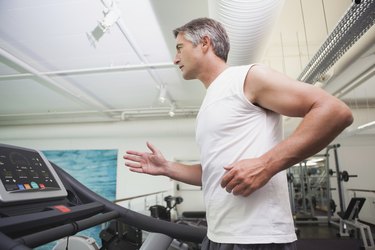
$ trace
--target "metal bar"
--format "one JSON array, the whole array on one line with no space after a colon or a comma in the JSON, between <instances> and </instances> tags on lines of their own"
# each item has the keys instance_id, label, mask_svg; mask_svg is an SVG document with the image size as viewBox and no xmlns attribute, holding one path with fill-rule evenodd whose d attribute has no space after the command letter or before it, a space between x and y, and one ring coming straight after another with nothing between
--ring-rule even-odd
<instances>
[{"instance_id":1,"label":"metal bar","mask_svg":"<svg viewBox=\"0 0 375 250\"><path fill-rule=\"evenodd\" d=\"M152 69L165 68L171 68L176 66L172 63L156 63L152 64L144 64L132 65L116 66L106 67L86 68L80 69L64 70L50 71L42 72L38 72L38 75L52 76L67 75L85 74L90 73L103 73L119 71L136 70ZM0 75L0 79L9 79L16 78L31 77L35 75L31 73L20 73L18 74L17 74Z\"/></svg>"},{"instance_id":2,"label":"metal bar","mask_svg":"<svg viewBox=\"0 0 375 250\"><path fill-rule=\"evenodd\" d=\"M334 154L336 169L336 175L338 188L338 192L340 203L340 212L344 213L345 211L345 203L344 198L342 192L343 192L342 187L341 177L339 164L337 151L337 147L334 147Z\"/></svg>"},{"instance_id":3,"label":"metal bar","mask_svg":"<svg viewBox=\"0 0 375 250\"><path fill-rule=\"evenodd\" d=\"M115 211L110 212L96 215L89 218L67 224L32 234L16 239L16 241L21 243L32 248L42 245L55 240L60 239L67 236L76 234L78 232L91 227L111 220L119 217L119 213Z\"/></svg>"}]
</instances>

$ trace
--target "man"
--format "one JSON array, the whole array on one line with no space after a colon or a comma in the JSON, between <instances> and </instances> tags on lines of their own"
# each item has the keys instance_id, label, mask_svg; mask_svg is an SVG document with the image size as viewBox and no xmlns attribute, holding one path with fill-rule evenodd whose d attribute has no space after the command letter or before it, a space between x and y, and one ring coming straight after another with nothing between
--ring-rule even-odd
<instances>
[{"instance_id":1,"label":"man","mask_svg":"<svg viewBox=\"0 0 375 250\"><path fill-rule=\"evenodd\" d=\"M345 104L317 87L291 79L260 64L230 67L226 64L229 48L228 36L220 23L208 18L200 18L192 21L174 31L177 52L174 62L180 69L184 79L199 79L208 90L197 117L196 139L200 148L201 164L190 166L178 163L167 161L159 150L151 144L146 143L151 152L127 151L125 164L131 171L155 175L163 175L179 181L203 187L208 227L207 237L202 244L202 249L295 249L296 236L294 230L294 225L290 209L286 175L284 170L322 150L341 132L352 123L353 118L350 110ZM282 140L281 115L304 118L291 136Z\"/></svg>"}]
</instances>

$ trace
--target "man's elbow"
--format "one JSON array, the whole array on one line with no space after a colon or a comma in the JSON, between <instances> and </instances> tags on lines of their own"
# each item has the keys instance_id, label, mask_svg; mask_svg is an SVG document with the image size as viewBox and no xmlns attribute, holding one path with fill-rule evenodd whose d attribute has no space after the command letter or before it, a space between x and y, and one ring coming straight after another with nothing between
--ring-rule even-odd
<instances>
[{"instance_id":1,"label":"man's elbow","mask_svg":"<svg viewBox=\"0 0 375 250\"><path fill-rule=\"evenodd\" d=\"M340 123L342 124L343 128L344 129L352 124L354 120L352 112L349 107L344 104L341 108L340 112L338 113L338 117L341 122Z\"/></svg>"}]
</instances>

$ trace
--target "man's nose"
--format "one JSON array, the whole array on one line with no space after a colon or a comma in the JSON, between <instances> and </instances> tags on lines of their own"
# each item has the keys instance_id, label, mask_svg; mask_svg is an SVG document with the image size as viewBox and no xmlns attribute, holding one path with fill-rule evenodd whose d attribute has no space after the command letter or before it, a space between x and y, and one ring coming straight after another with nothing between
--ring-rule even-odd
<instances>
[{"instance_id":1,"label":"man's nose","mask_svg":"<svg viewBox=\"0 0 375 250\"><path fill-rule=\"evenodd\" d=\"M178 55L177 53L174 59L174 64L177 65L178 65L179 61L180 63L180 59Z\"/></svg>"}]
</instances>

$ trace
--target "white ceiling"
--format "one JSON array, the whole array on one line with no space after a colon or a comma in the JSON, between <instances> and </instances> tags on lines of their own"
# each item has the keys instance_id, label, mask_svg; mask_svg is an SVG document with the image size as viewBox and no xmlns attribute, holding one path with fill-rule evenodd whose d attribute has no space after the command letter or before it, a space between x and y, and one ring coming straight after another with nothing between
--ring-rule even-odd
<instances>
[{"instance_id":1,"label":"white ceiling","mask_svg":"<svg viewBox=\"0 0 375 250\"><path fill-rule=\"evenodd\" d=\"M156 118L175 119L183 117L194 117L206 92L199 81L186 81L181 78L180 73L173 64L175 46L172 30L194 18L205 16L210 16L209 3L203 0L136 0L119 0L116 4L121 14L116 23L94 43L88 37L101 35L97 32L98 20L103 20L106 1L94 0L62 0L58 1L40 0L0 0L0 126L65 123L106 122ZM294 78L298 76L331 31L353 2L350 0L286 0L276 24L267 33L267 42L254 60L264 63ZM332 94L337 94L340 89L362 75L367 68L369 77L355 89L340 97L347 101L356 113L358 122L352 127L374 120L375 86L374 69L375 33L373 27L329 73L333 75L330 80L325 82L324 88ZM160 86L166 86L168 99L164 104L159 101ZM176 115L172 118L167 115L173 103L176 108ZM295 126L294 119L286 119L287 130Z\"/></svg>"}]
</instances>

